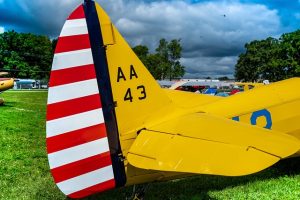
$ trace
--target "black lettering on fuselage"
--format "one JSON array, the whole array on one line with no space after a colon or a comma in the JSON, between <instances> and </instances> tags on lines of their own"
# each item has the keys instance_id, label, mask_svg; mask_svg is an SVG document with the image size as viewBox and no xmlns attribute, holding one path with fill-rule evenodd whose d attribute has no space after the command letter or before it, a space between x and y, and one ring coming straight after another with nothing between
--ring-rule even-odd
<instances>
[{"instance_id":1,"label":"black lettering on fuselage","mask_svg":"<svg viewBox=\"0 0 300 200\"><path fill-rule=\"evenodd\" d=\"M122 67L118 67L118 71L117 82L121 81L120 80L120 79L124 79L125 82L126 80L125 75L124 74L121 68Z\"/></svg>"},{"instance_id":2,"label":"black lettering on fuselage","mask_svg":"<svg viewBox=\"0 0 300 200\"><path fill-rule=\"evenodd\" d=\"M131 81L133 77L138 78L137 74L133 66L134 65L130 65L130 79Z\"/></svg>"}]
</instances>

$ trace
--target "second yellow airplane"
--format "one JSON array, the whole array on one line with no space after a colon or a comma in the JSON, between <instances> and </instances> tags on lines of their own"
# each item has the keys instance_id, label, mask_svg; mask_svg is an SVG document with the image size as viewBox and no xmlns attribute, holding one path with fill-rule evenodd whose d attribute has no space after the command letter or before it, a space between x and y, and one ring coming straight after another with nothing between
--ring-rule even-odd
<instances>
[{"instance_id":1,"label":"second yellow airplane","mask_svg":"<svg viewBox=\"0 0 300 200\"><path fill-rule=\"evenodd\" d=\"M0 93L1 93L9 89L13 88L14 84L14 79L10 78L0 78ZM0 72L0 77L4 75L8 75L7 74L6 72ZM4 100L0 98L0 105L4 104Z\"/></svg>"}]
</instances>

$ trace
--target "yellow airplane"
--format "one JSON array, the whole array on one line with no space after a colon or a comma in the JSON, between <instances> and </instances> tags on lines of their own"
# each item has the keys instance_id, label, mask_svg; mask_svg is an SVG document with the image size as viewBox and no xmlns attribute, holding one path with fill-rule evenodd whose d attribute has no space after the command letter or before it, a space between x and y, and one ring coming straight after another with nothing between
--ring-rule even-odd
<instances>
[{"instance_id":1,"label":"yellow airplane","mask_svg":"<svg viewBox=\"0 0 300 200\"><path fill-rule=\"evenodd\" d=\"M12 88L14 85L14 79L10 78L0 78L0 93L1 93L7 90ZM5 72L0 72L0 77L4 75L5 75L9 74ZM0 98L0 105L3 105L4 101L4 100Z\"/></svg>"},{"instance_id":2,"label":"yellow airplane","mask_svg":"<svg viewBox=\"0 0 300 200\"><path fill-rule=\"evenodd\" d=\"M300 149L300 103L299 78L290 79L225 98L165 89L161 88L131 49L103 9L95 1L87 0L74 10L65 23L60 34L54 56L49 86L46 129L47 135L47 148L50 170L59 189L68 197L79 198L114 188L154 181L164 181L197 174L209 174L227 176L242 176L260 171L287 157L299 155Z\"/></svg>"}]
</instances>

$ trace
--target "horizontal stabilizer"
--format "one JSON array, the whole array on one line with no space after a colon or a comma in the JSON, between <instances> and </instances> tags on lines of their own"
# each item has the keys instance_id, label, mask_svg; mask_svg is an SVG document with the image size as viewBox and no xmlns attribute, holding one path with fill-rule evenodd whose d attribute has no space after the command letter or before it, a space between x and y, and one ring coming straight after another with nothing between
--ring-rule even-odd
<instances>
[{"instance_id":1,"label":"horizontal stabilizer","mask_svg":"<svg viewBox=\"0 0 300 200\"><path fill-rule=\"evenodd\" d=\"M203 113L195 113L171 120L145 130L141 131L136 140L130 149L127 157L130 164L139 168L155 170L192 173L234 176L246 175L260 171L270 166L280 160L295 153L299 150L300 146L299 140L293 137L277 132L217 117Z\"/></svg>"},{"instance_id":2,"label":"horizontal stabilizer","mask_svg":"<svg viewBox=\"0 0 300 200\"><path fill-rule=\"evenodd\" d=\"M201 106L215 102L223 99L222 97L209 95L197 93L188 92L184 91L176 90L165 89L163 90L172 101L173 103L179 107L186 108L184 109L190 108L194 108L198 106Z\"/></svg>"}]
</instances>

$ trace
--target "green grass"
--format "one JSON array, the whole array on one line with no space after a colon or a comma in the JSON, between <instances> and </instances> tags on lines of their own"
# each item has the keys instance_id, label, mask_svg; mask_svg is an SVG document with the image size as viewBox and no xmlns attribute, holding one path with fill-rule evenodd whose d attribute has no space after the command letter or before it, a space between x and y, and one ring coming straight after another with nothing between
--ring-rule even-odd
<instances>
[{"instance_id":1,"label":"green grass","mask_svg":"<svg viewBox=\"0 0 300 200\"><path fill-rule=\"evenodd\" d=\"M49 170L45 144L45 116L47 92L20 92L8 91L0 96L6 100L5 106L0 107L0 199L49 199L54 200L67 198L58 190L53 181ZM190 200L211 199L289 199L300 199L300 158L294 158L285 160L268 169L253 175L242 177L238 177L200 176L173 181L158 183L151 183L145 197L147 199L164 199L177 200L186 199ZM127 187L106 192L102 194L95 195L85 199L124 199L131 194L132 187Z\"/></svg>"}]
</instances>

